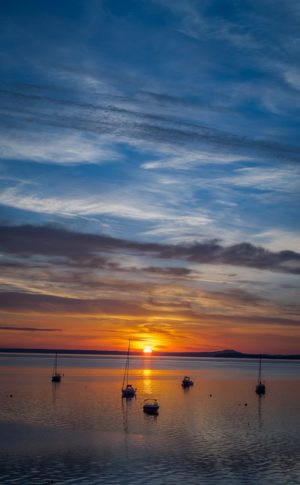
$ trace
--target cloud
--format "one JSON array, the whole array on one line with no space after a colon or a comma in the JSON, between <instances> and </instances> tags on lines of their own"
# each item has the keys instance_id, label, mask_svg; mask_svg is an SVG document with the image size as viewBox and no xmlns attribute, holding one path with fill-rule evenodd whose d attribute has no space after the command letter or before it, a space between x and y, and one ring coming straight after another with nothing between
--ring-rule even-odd
<instances>
[{"instance_id":1,"label":"cloud","mask_svg":"<svg viewBox=\"0 0 300 485\"><path fill-rule=\"evenodd\" d=\"M90 315L110 314L111 315L139 315L142 313L148 314L148 310L143 310L139 304L132 303L122 300L122 305L120 300L110 299L90 299L70 298L55 296L46 294L15 292L4 292L0 293L0 302L2 310L17 312L44 313L77 315L81 314Z\"/></svg>"},{"instance_id":2,"label":"cloud","mask_svg":"<svg viewBox=\"0 0 300 485\"><path fill-rule=\"evenodd\" d=\"M171 2L163 0L154 0L155 2L164 6L169 9L178 19L178 31L194 39L202 40L205 39L217 40L231 44L235 47L241 49L256 49L261 48L260 44L255 38L251 29L244 26L240 20L239 24L227 20L219 14L217 10L207 17L201 11L201 7L197 9L193 2L187 1L183 3L175 0Z\"/></svg>"},{"instance_id":3,"label":"cloud","mask_svg":"<svg viewBox=\"0 0 300 485\"><path fill-rule=\"evenodd\" d=\"M210 217L200 210L195 211L187 210L183 207L178 214L178 202L175 195L173 204L165 205L158 199L159 188L144 187L144 190L137 188L133 191L131 185L126 187L125 182L122 192L112 185L104 188L101 194L89 195L87 186L79 195L65 194L46 197L40 190L25 187L23 183L16 186L4 189L0 195L0 203L7 206L43 214L51 214L61 216L89 216L104 215L113 217L138 221L154 221L169 222L187 226L197 226L210 222Z\"/></svg>"},{"instance_id":4,"label":"cloud","mask_svg":"<svg viewBox=\"0 0 300 485\"><path fill-rule=\"evenodd\" d=\"M154 335L161 335L170 337L176 339L180 339L184 338L182 334L181 336L170 324L168 325L163 325L159 326L155 324L151 323L147 323L139 326L139 331L145 333L145 337L146 339L147 334Z\"/></svg>"},{"instance_id":5,"label":"cloud","mask_svg":"<svg viewBox=\"0 0 300 485\"><path fill-rule=\"evenodd\" d=\"M119 156L112 148L100 143L96 136L92 135L88 137L77 133L66 133L62 136L57 133L38 133L27 132L25 136L21 130L12 130L12 132L0 136L1 150L0 155L2 159L26 160L43 163L50 163L68 165L72 165L86 163L100 164L104 162L117 160Z\"/></svg>"},{"instance_id":6,"label":"cloud","mask_svg":"<svg viewBox=\"0 0 300 485\"><path fill-rule=\"evenodd\" d=\"M159 267L145 267L147 268L143 268L143 271L163 276L178 277L182 277L190 275L192 271L186 268L182 267L163 267L165 268Z\"/></svg>"},{"instance_id":7,"label":"cloud","mask_svg":"<svg viewBox=\"0 0 300 485\"><path fill-rule=\"evenodd\" d=\"M35 332L61 332L62 330L63 329L51 328L43 328L19 326L0 326L0 330L7 331L8 329L8 331Z\"/></svg>"},{"instance_id":8,"label":"cloud","mask_svg":"<svg viewBox=\"0 0 300 485\"><path fill-rule=\"evenodd\" d=\"M14 315L14 322L19 316L30 315L31 320L36 320L41 315L45 315L53 321L60 316L64 316L64 322L74 319L81 324L93 324L93 328L109 326L110 332L114 330L115 325L123 327L124 322L141 334L159 334L176 338L183 337L185 333L204 331L223 324L227 329L245 326L250 328L263 326L276 327L295 327L299 326L298 318L299 306L295 305L294 311L286 312L284 306L274 305L261 298L244 291L218 292L202 292L192 295L190 290L177 287L175 294L171 294L171 288L162 290L157 288L157 293L152 297L147 297L147 290L140 285L135 295L136 301L132 298L129 303L125 293L126 285L124 281L123 292L120 286L110 299L99 298L62 297L45 294L23 292L19 291L9 292L0 292L0 300L1 308L5 319L10 314ZM50 331L57 332L62 330L58 328L25 326L10 325L1 325L0 330L25 331Z\"/></svg>"},{"instance_id":9,"label":"cloud","mask_svg":"<svg viewBox=\"0 0 300 485\"><path fill-rule=\"evenodd\" d=\"M284 73L284 78L289 85L293 88L297 90L300 90L300 69L292 68L288 68Z\"/></svg>"},{"instance_id":10,"label":"cloud","mask_svg":"<svg viewBox=\"0 0 300 485\"><path fill-rule=\"evenodd\" d=\"M274 229L266 230L263 229L255 234L253 239L257 244L262 245L266 245L272 251L280 251L283 247L287 247L292 250L296 252L299 250L299 233L295 230L286 230Z\"/></svg>"},{"instance_id":11,"label":"cloud","mask_svg":"<svg viewBox=\"0 0 300 485\"><path fill-rule=\"evenodd\" d=\"M223 325L225 334L231 328L241 329L246 325L247 330L252 329L255 327L299 327L299 322L297 316L293 318L283 317L275 315L268 316L259 313L249 314L241 313L237 312L236 314L232 313L225 314L218 313L198 314L198 326L200 326L200 321L202 327L214 327L217 322L220 326ZM192 326L197 325L197 321L189 324Z\"/></svg>"},{"instance_id":12,"label":"cloud","mask_svg":"<svg viewBox=\"0 0 300 485\"><path fill-rule=\"evenodd\" d=\"M299 193L299 175L300 175L298 167L294 167L288 166L284 168L276 167L277 168L265 167L245 167L234 170L232 176L222 178L217 182L220 184L224 183L226 185L235 185L241 187L248 187L263 191L276 191L290 193Z\"/></svg>"},{"instance_id":13,"label":"cloud","mask_svg":"<svg viewBox=\"0 0 300 485\"><path fill-rule=\"evenodd\" d=\"M243 157L248 156L259 155L265 158L279 161L284 160L297 163L299 159L298 147L267 139L260 139L229 132L201 123L186 121L178 111L177 119L170 115L146 112L144 107L136 106L133 99L129 97L126 108L116 101L112 103L95 104L84 102L59 99L47 96L27 94L21 90L18 92L7 89L0 90L8 127L12 121L22 123L24 130L26 122L27 129L34 130L34 124L38 124L39 128L43 127L76 130L81 134L97 135L102 143L112 142L116 143L125 142L134 146L139 142L148 142L154 144L174 146L188 146L208 151L221 150L225 153L238 154ZM36 153L33 148L33 159ZM17 145L14 151L18 151ZM3 153L8 154L9 150Z\"/></svg>"},{"instance_id":14,"label":"cloud","mask_svg":"<svg viewBox=\"0 0 300 485\"><path fill-rule=\"evenodd\" d=\"M298 30L299 9L296 1L292 0L285 4L278 0L273 0L272 5L273 9L271 13L268 0L262 0L258 3L248 5L241 1L232 6L228 6L225 12L217 2L195 2L191 0L187 0L183 3L179 0L152 0L153 3L166 9L173 15L173 26L180 32L195 40L217 42L218 46L223 47L222 44L228 44L235 49L235 56L238 50L242 51L243 55L251 58L251 55L276 58L281 57L286 57L297 50L297 44L293 39ZM284 45L288 42L288 48Z\"/></svg>"},{"instance_id":15,"label":"cloud","mask_svg":"<svg viewBox=\"0 0 300 485\"><path fill-rule=\"evenodd\" d=\"M0 226L0 232L1 236L0 249L8 255L16 255L22 257L40 255L51 257L62 257L68 260L79 262L92 266L97 265L97 257L103 257L103 253L109 254L122 252L159 258L161 260L181 260L201 264L240 266L265 270L296 274L300 274L300 254L294 251L284 250L286 251L273 252L246 242L229 246L223 246L215 240L202 243L196 243L188 245L175 245L155 243L137 242L114 238L102 235L96 235L72 232L59 227L23 225L24 226Z\"/></svg>"},{"instance_id":16,"label":"cloud","mask_svg":"<svg viewBox=\"0 0 300 485\"><path fill-rule=\"evenodd\" d=\"M220 150L216 152L210 152L202 150L180 149L176 149L176 155L168 153L164 154L162 150L160 159L152 161L148 161L142 164L142 168L147 170L160 169L174 169L183 171L187 171L194 167L201 165L214 164L222 165L231 164L249 161L252 160L250 156L246 157L239 154L223 153Z\"/></svg>"}]
</instances>

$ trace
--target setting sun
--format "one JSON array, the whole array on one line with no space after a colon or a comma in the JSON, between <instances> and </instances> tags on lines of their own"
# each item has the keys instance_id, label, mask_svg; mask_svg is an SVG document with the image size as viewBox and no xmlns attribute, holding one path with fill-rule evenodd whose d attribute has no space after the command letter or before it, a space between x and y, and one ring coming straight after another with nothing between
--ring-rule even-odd
<instances>
[{"instance_id":1,"label":"setting sun","mask_svg":"<svg viewBox=\"0 0 300 485\"><path fill-rule=\"evenodd\" d=\"M143 352L147 354L151 354L152 352L152 348L150 346L146 346L143 351Z\"/></svg>"}]
</instances>

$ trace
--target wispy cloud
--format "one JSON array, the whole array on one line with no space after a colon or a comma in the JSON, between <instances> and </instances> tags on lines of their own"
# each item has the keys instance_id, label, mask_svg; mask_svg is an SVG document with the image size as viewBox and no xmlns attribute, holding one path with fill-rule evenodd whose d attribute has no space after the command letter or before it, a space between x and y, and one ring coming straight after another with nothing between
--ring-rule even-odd
<instances>
[{"instance_id":1,"label":"wispy cloud","mask_svg":"<svg viewBox=\"0 0 300 485\"><path fill-rule=\"evenodd\" d=\"M11 331L30 332L61 332L62 330L63 329L51 328L45 328L41 327L39 328L35 327L17 326L2 326L1 324L0 328L0 332L1 330L6 331Z\"/></svg>"},{"instance_id":2,"label":"wispy cloud","mask_svg":"<svg viewBox=\"0 0 300 485\"><path fill-rule=\"evenodd\" d=\"M259 167L244 167L235 169L231 177L224 178L223 181L226 185L234 185L242 187L253 187L258 190L265 190L275 192L277 191L295 194L299 191L300 185L299 179L300 173L298 168L289 166L282 168L277 168ZM222 177L217 182L222 185Z\"/></svg>"},{"instance_id":3,"label":"wispy cloud","mask_svg":"<svg viewBox=\"0 0 300 485\"><path fill-rule=\"evenodd\" d=\"M278 251L284 247L287 247L297 252L300 246L299 241L299 234L297 231L287 230L283 231L283 230L274 229L272 230L264 230L257 232L254 238L259 245L267 245L267 247L273 251Z\"/></svg>"},{"instance_id":4,"label":"wispy cloud","mask_svg":"<svg viewBox=\"0 0 300 485\"><path fill-rule=\"evenodd\" d=\"M43 163L47 163L71 165L86 163L100 164L107 161L111 162L119 158L119 154L109 147L99 143L95 136L84 137L77 133L67 133L63 135L51 132L37 134L32 132L27 132L25 136L21 130L14 130L13 132L0 136L1 150L1 159L26 160Z\"/></svg>"},{"instance_id":5,"label":"wispy cloud","mask_svg":"<svg viewBox=\"0 0 300 485\"><path fill-rule=\"evenodd\" d=\"M55 296L47 294L15 292L2 292L0 295L1 306L2 310L10 311L43 313L48 312L54 314L75 314L73 315L83 314L90 315L88 314L129 315L138 315L143 314L148 315L150 311L144 310L140 304L123 300L121 305L116 305L116 299L85 299Z\"/></svg>"},{"instance_id":6,"label":"wispy cloud","mask_svg":"<svg viewBox=\"0 0 300 485\"><path fill-rule=\"evenodd\" d=\"M296 68L288 68L284 73L284 78L288 84L297 90L300 90L300 70Z\"/></svg>"},{"instance_id":7,"label":"wispy cloud","mask_svg":"<svg viewBox=\"0 0 300 485\"><path fill-rule=\"evenodd\" d=\"M143 198L141 193L138 189L134 195L128 189L128 196L125 187L121 195L115 188L106 188L104 193L90 196L82 194L80 197L63 195L60 197L55 196L51 197L46 197L38 193L35 194L32 190L28 191L22 185L22 190L19 188L12 188L4 189L0 197L0 203L4 205L30 211L47 214L52 214L70 216L87 215L108 215L128 219L144 221L177 221L178 224L183 224L187 226L197 226L209 222L209 216L200 211L195 212L182 210L180 215L175 208L162 205L160 201L155 200L155 196L148 192Z\"/></svg>"},{"instance_id":8,"label":"wispy cloud","mask_svg":"<svg viewBox=\"0 0 300 485\"><path fill-rule=\"evenodd\" d=\"M241 157L259 155L267 158L271 157L277 161L281 159L298 162L299 158L297 147L280 143L275 140L257 139L212 127L207 124L187 122L182 116L176 118L163 114L152 114L135 106L133 100L129 99L126 108L116 100L112 103L98 104L89 104L85 102L66 100L46 96L27 94L21 90L17 92L1 89L2 106L2 112L7 118L9 124L13 118L29 125L37 124L41 126L63 129L71 129L80 132L99 136L103 143L107 143L108 141L133 143L134 146L137 141L182 146L189 145L202 148L202 150L221 150L242 156Z\"/></svg>"}]
</instances>

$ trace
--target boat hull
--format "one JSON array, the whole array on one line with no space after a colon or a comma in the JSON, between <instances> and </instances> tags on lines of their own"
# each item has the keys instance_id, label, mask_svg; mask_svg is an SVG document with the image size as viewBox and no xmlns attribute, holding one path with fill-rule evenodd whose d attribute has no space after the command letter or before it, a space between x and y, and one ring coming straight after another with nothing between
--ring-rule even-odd
<instances>
[{"instance_id":1,"label":"boat hull","mask_svg":"<svg viewBox=\"0 0 300 485\"><path fill-rule=\"evenodd\" d=\"M186 388L190 387L194 385L194 383L190 378L189 376L185 376L183 380L182 381L182 387Z\"/></svg>"},{"instance_id":2,"label":"boat hull","mask_svg":"<svg viewBox=\"0 0 300 485\"><path fill-rule=\"evenodd\" d=\"M61 376L58 374L54 375L52 377L52 382L56 383L61 382Z\"/></svg>"},{"instance_id":3,"label":"boat hull","mask_svg":"<svg viewBox=\"0 0 300 485\"><path fill-rule=\"evenodd\" d=\"M144 413L149 414L154 414L152 415L158 414L159 405L156 406L152 405L154 406L148 405L144 405L143 408Z\"/></svg>"},{"instance_id":4,"label":"boat hull","mask_svg":"<svg viewBox=\"0 0 300 485\"><path fill-rule=\"evenodd\" d=\"M135 397L136 393L136 389L134 388L130 385L129 384L126 388L122 389L122 397L126 398L130 398Z\"/></svg>"},{"instance_id":5,"label":"boat hull","mask_svg":"<svg viewBox=\"0 0 300 485\"><path fill-rule=\"evenodd\" d=\"M259 383L256 387L256 391L255 392L259 395L264 395L266 391L265 385L260 383L260 385Z\"/></svg>"},{"instance_id":6,"label":"boat hull","mask_svg":"<svg viewBox=\"0 0 300 485\"><path fill-rule=\"evenodd\" d=\"M193 382L189 382L189 383L182 382L182 387L187 388L191 387L195 384Z\"/></svg>"},{"instance_id":7,"label":"boat hull","mask_svg":"<svg viewBox=\"0 0 300 485\"><path fill-rule=\"evenodd\" d=\"M156 399L146 399L144 403L143 408L144 413L151 414L158 414L159 405Z\"/></svg>"}]
</instances>

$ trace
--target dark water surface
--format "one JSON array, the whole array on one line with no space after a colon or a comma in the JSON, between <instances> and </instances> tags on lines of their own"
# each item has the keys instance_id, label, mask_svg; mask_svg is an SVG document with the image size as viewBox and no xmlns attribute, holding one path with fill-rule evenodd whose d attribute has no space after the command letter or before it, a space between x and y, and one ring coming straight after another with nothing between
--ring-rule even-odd
<instances>
[{"instance_id":1,"label":"dark water surface","mask_svg":"<svg viewBox=\"0 0 300 485\"><path fill-rule=\"evenodd\" d=\"M159 357L132 358L131 383L138 388L136 400L121 400L121 387L125 357L59 355L59 363L65 375L60 384L51 384L53 356L32 354L16 355L2 353L0 357L0 484L7 484L145 484L300 484L300 361L263 361L263 374L267 388L266 396L260 398L254 393L259 363L255 360ZM157 398L160 405L159 416L145 415L142 410L143 400L149 397ZM179 384L186 373L196 382L193 388L185 390Z\"/></svg>"}]
</instances>

